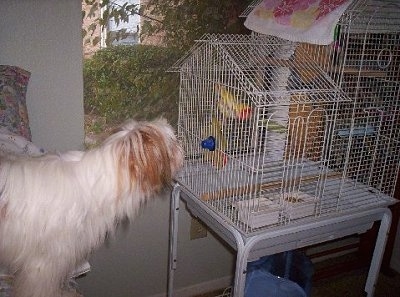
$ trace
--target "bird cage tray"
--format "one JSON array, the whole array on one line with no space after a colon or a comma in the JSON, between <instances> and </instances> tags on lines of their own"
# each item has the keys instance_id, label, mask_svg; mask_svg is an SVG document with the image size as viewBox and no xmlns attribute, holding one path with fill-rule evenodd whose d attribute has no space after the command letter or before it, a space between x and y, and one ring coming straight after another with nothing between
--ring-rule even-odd
<instances>
[{"instance_id":1,"label":"bird cage tray","mask_svg":"<svg viewBox=\"0 0 400 297\"><path fill-rule=\"evenodd\" d=\"M238 213L238 219L243 223L247 225L252 228L259 228L265 226L276 224L279 222L280 215L282 211L282 207L277 203L267 198L256 198L252 199L235 202L233 205ZM257 206L257 210L254 210L255 206Z\"/></svg>"},{"instance_id":2,"label":"bird cage tray","mask_svg":"<svg viewBox=\"0 0 400 297\"><path fill-rule=\"evenodd\" d=\"M303 192L299 192L294 195L284 195L287 197L283 197L281 193L277 193L267 196L269 197L254 198L236 202L233 204L238 213L238 220L252 228L259 228L279 223L281 219L297 219L313 215L315 207L315 201L314 197ZM280 205L279 201L283 201L284 202Z\"/></svg>"},{"instance_id":3,"label":"bird cage tray","mask_svg":"<svg viewBox=\"0 0 400 297\"><path fill-rule=\"evenodd\" d=\"M292 220L310 216L314 214L315 208L315 198L307 193L302 192L298 192L294 195L288 195L284 198L284 202L286 206L285 209L285 217Z\"/></svg>"}]
</instances>

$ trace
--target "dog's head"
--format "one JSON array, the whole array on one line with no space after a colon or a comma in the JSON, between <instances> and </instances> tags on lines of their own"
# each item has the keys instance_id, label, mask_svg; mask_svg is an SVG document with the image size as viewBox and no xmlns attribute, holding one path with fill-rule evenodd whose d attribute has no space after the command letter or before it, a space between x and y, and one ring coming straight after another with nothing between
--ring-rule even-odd
<instances>
[{"instance_id":1,"label":"dog's head","mask_svg":"<svg viewBox=\"0 0 400 297\"><path fill-rule=\"evenodd\" d=\"M130 120L123 125L112 135L105 142L104 146L111 146L114 155L118 163L118 184L119 192L125 192L127 187L126 182L128 182L130 187L134 187L141 192L147 194L151 194L160 190L165 186L171 183L174 176L183 164L183 151L177 140L172 127L163 119L159 119L151 122L145 121L138 121Z\"/></svg>"}]
</instances>

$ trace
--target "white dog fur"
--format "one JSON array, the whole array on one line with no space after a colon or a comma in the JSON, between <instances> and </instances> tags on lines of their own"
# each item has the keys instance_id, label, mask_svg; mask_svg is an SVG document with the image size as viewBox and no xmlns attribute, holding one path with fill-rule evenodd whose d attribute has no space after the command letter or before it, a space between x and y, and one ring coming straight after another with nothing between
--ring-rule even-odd
<instances>
[{"instance_id":1,"label":"white dog fur","mask_svg":"<svg viewBox=\"0 0 400 297\"><path fill-rule=\"evenodd\" d=\"M106 234L114 230L118 221L126 217L133 219L143 202L154 195L171 182L172 178L182 164L183 154L172 129L163 119L150 122L129 121L97 148L83 152L69 152L58 155L48 155L38 158L0 159L0 263L6 264L15 275L14 288L14 297L44 297L75 296L63 287L71 272L97 247L103 242Z\"/></svg>"}]
</instances>

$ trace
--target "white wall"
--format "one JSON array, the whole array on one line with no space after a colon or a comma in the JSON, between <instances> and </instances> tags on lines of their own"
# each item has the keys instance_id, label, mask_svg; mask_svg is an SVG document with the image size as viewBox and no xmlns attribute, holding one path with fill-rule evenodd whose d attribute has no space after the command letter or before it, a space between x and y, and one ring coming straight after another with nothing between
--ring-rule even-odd
<instances>
[{"instance_id":1,"label":"white wall","mask_svg":"<svg viewBox=\"0 0 400 297\"><path fill-rule=\"evenodd\" d=\"M32 73L27 95L28 109L34 142L50 150L64 150L81 148L84 140L83 123L81 12L81 0L0 0L1 13L0 22L0 64L10 64L17 65L28 70ZM86 277L78 280L85 297L116 297L165 295L167 283L168 233L169 211L169 192L164 197L149 203L135 222L126 228L119 228L116 236L94 253L91 258L92 270ZM206 238L189 241L190 216L182 204L179 229L178 269L176 273L176 288L186 288L201 284L199 289L208 290L203 284L210 281L217 286L226 284L212 281L216 279L228 280L231 274L234 257L230 251L210 234Z\"/></svg>"},{"instance_id":2,"label":"white wall","mask_svg":"<svg viewBox=\"0 0 400 297\"><path fill-rule=\"evenodd\" d=\"M48 150L62 150L82 148L84 139L83 120L83 95L82 62L81 11L81 0L37 0L0 0L1 13L0 22L0 64L9 64L19 66L31 72L31 76L27 93L27 104L33 141Z\"/></svg>"},{"instance_id":3,"label":"white wall","mask_svg":"<svg viewBox=\"0 0 400 297\"><path fill-rule=\"evenodd\" d=\"M137 297L150 296L166 296L168 264L169 199L171 194L167 193L149 202L134 222L128 226L119 228L116 236L103 245L91 258L92 271L86 276L78 281L85 297L122 297L133 296ZM179 297L192 295L192 287L205 291L211 289L213 285L219 288L230 284L234 260L232 253L209 233L208 237L189 241L190 225L190 216L181 202L181 211L179 219L178 268L175 275L175 288L179 293L173 295Z\"/></svg>"}]
</instances>

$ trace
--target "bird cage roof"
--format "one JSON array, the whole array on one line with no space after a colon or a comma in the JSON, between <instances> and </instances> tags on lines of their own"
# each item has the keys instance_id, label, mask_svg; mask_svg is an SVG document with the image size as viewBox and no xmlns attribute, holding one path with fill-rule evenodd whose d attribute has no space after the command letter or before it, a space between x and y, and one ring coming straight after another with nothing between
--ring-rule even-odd
<instances>
[{"instance_id":1,"label":"bird cage roof","mask_svg":"<svg viewBox=\"0 0 400 297\"><path fill-rule=\"evenodd\" d=\"M396 1L392 1L357 0L353 2L348 8L342 16L338 24L344 26L349 26L349 33L391 33L400 31L400 4Z\"/></svg>"},{"instance_id":2,"label":"bird cage roof","mask_svg":"<svg viewBox=\"0 0 400 297\"><path fill-rule=\"evenodd\" d=\"M197 40L191 50L174 64L170 70L204 80L220 84L228 84L223 80L228 78L230 82L235 81L235 85L248 95L258 105L265 103L273 103L274 98L282 96L282 92L299 95L305 94L308 96L298 96L299 100L316 100L312 95L317 96L318 102L333 102L350 100L333 81L329 75L312 59L304 49L300 47L295 51L297 44L292 42L275 37L261 34L242 35L238 34L205 34L201 39ZM281 69L285 69L291 73L289 80L283 81L279 74ZM282 86L274 89L267 87L278 84Z\"/></svg>"},{"instance_id":3,"label":"bird cage roof","mask_svg":"<svg viewBox=\"0 0 400 297\"><path fill-rule=\"evenodd\" d=\"M247 17L254 8L262 1L264 0L253 0L255 1L251 2L241 14L240 17Z\"/></svg>"}]
</instances>

